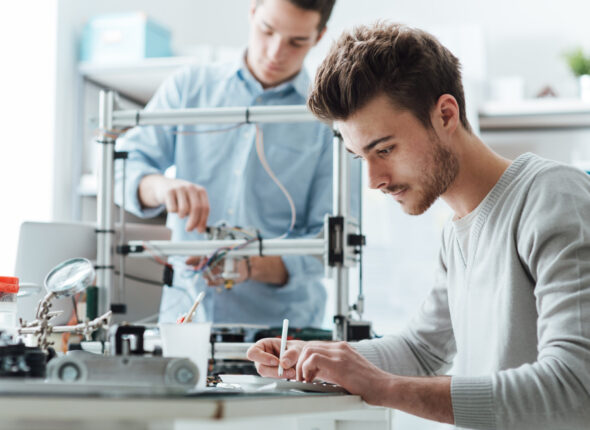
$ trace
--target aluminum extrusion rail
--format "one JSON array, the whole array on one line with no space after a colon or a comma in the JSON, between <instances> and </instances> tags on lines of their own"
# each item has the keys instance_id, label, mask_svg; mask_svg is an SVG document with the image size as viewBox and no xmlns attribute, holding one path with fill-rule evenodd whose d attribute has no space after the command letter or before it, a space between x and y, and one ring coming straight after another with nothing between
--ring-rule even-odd
<instances>
[{"instance_id":1,"label":"aluminum extrusion rail","mask_svg":"<svg viewBox=\"0 0 590 430\"><path fill-rule=\"evenodd\" d=\"M300 122L312 122L317 120L305 105L284 105L282 106L261 106L239 107L197 108L153 111L137 110L121 110L112 112L112 127L128 127L148 125L180 125L226 123L277 123Z\"/></svg>"}]
</instances>

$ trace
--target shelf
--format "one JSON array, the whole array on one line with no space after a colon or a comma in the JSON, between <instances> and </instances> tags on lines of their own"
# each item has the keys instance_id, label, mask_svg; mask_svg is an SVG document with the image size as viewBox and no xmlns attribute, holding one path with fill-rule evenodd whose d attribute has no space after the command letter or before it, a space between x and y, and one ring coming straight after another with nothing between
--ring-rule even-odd
<instances>
[{"instance_id":1,"label":"shelf","mask_svg":"<svg viewBox=\"0 0 590 430\"><path fill-rule=\"evenodd\" d=\"M528 99L511 102L486 102L479 108L479 123L481 131L537 130L543 129L590 128L590 102L584 102L578 99L543 98L545 99ZM203 56L177 56L179 57L150 58L137 62L105 64L85 63L80 63L79 72L88 81L94 82L99 86L115 90L125 97L142 104L147 103L163 80L179 68L184 66L198 64L203 61Z\"/></svg>"},{"instance_id":2,"label":"shelf","mask_svg":"<svg viewBox=\"0 0 590 430\"><path fill-rule=\"evenodd\" d=\"M578 99L528 99L509 103L489 102L482 105L479 110L479 118L481 131L502 130L520 130L578 128L590 128L590 102L585 102Z\"/></svg>"},{"instance_id":3,"label":"shelf","mask_svg":"<svg viewBox=\"0 0 590 430\"><path fill-rule=\"evenodd\" d=\"M167 77L180 67L197 64L199 60L195 57L168 57L164 58L150 58L137 62L105 64L79 63L79 72L85 79L103 87L115 90L124 96L141 104L147 103L156 90L163 81Z\"/></svg>"}]
</instances>

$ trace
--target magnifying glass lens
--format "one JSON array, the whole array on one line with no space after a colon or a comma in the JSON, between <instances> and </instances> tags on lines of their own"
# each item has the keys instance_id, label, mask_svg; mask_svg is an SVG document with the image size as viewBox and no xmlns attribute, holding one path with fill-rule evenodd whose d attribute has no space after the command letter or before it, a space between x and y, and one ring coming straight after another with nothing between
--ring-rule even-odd
<instances>
[{"instance_id":1,"label":"magnifying glass lens","mask_svg":"<svg viewBox=\"0 0 590 430\"><path fill-rule=\"evenodd\" d=\"M82 258L75 258L63 262L51 270L45 279L44 283L47 290L54 293L58 296L69 296L82 291L92 284L95 277L95 273L93 265L89 260Z\"/></svg>"}]
</instances>

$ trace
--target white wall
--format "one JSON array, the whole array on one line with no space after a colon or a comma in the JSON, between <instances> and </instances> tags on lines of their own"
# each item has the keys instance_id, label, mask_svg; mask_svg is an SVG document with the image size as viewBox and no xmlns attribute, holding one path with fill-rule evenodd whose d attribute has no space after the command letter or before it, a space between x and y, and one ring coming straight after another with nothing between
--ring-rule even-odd
<instances>
[{"instance_id":1,"label":"white wall","mask_svg":"<svg viewBox=\"0 0 590 430\"><path fill-rule=\"evenodd\" d=\"M362 3L354 0L338 0L331 27L335 30L380 18L389 19L430 30L441 27L480 26L484 35L488 78L495 78L512 75L519 75L525 78L526 94L533 96L544 85L550 84L562 95L574 95L575 83L561 58L562 52L579 44L590 50L590 28L587 24L587 18L590 13L590 2L583 0L566 0L557 2L550 0L496 0L492 1L454 0L441 1L433 0L369 0Z\"/></svg>"},{"instance_id":2,"label":"white wall","mask_svg":"<svg viewBox=\"0 0 590 430\"><path fill-rule=\"evenodd\" d=\"M2 46L2 66L0 70L0 81L2 86L0 110L1 137L0 152L0 240L0 275L13 275L17 244L18 229L23 219L49 220L53 198L52 175L52 166L54 133L56 0L36 1L33 14L30 2L0 2L0 39Z\"/></svg>"},{"instance_id":3,"label":"white wall","mask_svg":"<svg viewBox=\"0 0 590 430\"><path fill-rule=\"evenodd\" d=\"M452 28L468 26L482 28L486 60L486 72L489 78L518 75L525 79L526 95L534 95L545 85L550 84L562 95L574 95L576 83L569 73L562 58L562 52L580 44L590 51L590 28L587 24L587 18L590 14L590 2L583 0L518 0L475 1L471 0L416 0L412 1L396 0L338 0L328 30L326 41L321 44L319 51L324 52L329 44L343 29L361 23L367 23L379 19L388 19L423 28L430 31L443 27ZM169 0L165 2L158 0L106 0L99 2L91 0L60 0L60 10L75 18L74 31L78 32L86 18L98 13L142 10L173 30L174 38L174 47L178 53L190 52L192 46L203 44L215 46L244 46L246 42L248 0Z\"/></svg>"}]
</instances>

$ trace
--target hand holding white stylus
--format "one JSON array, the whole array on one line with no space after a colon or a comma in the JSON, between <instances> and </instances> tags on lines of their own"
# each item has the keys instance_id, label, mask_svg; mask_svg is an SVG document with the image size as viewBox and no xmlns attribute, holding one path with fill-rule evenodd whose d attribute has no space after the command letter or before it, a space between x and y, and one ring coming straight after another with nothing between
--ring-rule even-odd
<instances>
[{"instance_id":1,"label":"hand holding white stylus","mask_svg":"<svg viewBox=\"0 0 590 430\"><path fill-rule=\"evenodd\" d=\"M280 348L279 356L278 375L280 377L282 377L283 373L283 368L280 363L280 359L281 360L286 349L286 346L288 331L289 320L284 318L283 323Z\"/></svg>"}]
</instances>

